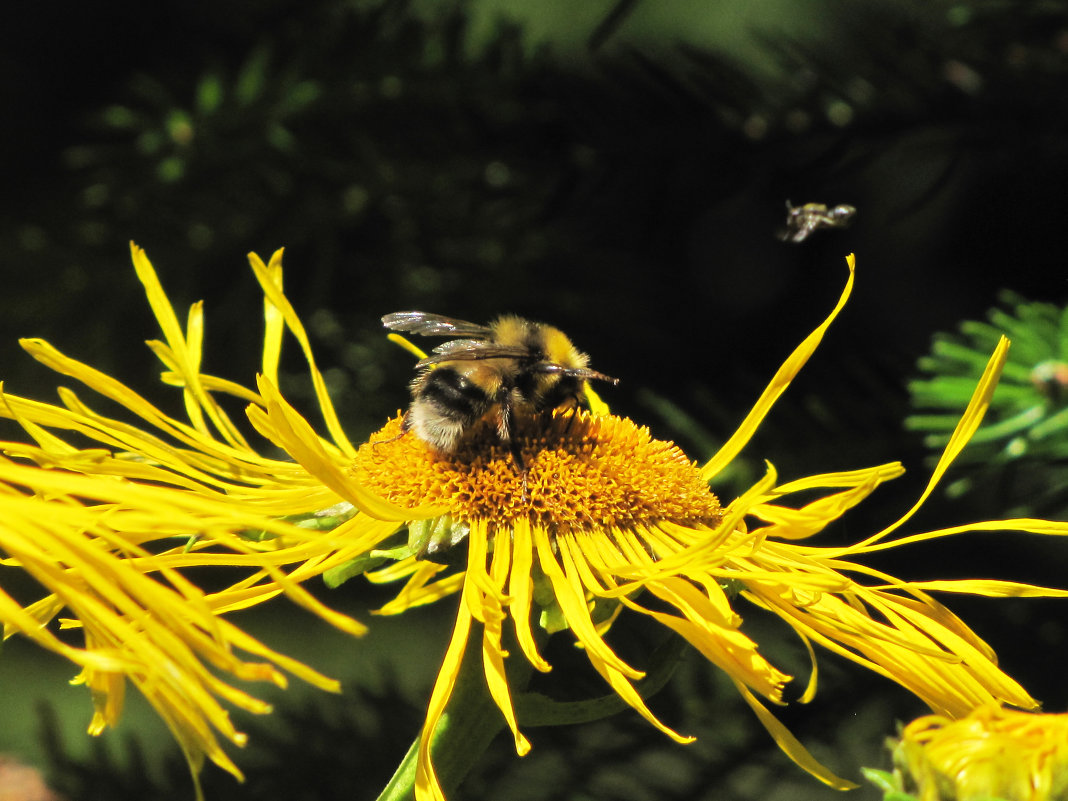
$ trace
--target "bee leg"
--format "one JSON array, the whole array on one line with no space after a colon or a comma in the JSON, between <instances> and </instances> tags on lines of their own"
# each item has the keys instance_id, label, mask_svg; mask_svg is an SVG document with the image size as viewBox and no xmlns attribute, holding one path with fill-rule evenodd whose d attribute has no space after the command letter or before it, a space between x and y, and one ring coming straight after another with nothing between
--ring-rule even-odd
<instances>
[{"instance_id":1,"label":"bee leg","mask_svg":"<svg viewBox=\"0 0 1068 801\"><path fill-rule=\"evenodd\" d=\"M499 440L503 443L506 442L511 443L511 424L513 400L510 391L504 390L497 397L496 402L499 406L497 421L497 432Z\"/></svg>"},{"instance_id":2,"label":"bee leg","mask_svg":"<svg viewBox=\"0 0 1068 801\"><path fill-rule=\"evenodd\" d=\"M510 451L521 476L522 486L521 502L525 504L529 501L528 482L528 477L529 471L523 458L521 450L514 441L509 441Z\"/></svg>"},{"instance_id":3,"label":"bee leg","mask_svg":"<svg viewBox=\"0 0 1068 801\"><path fill-rule=\"evenodd\" d=\"M371 443L373 447L394 442L405 436L410 431L410 410L403 415L403 416L400 428L400 432L395 436L385 439L376 440Z\"/></svg>"},{"instance_id":4,"label":"bee leg","mask_svg":"<svg viewBox=\"0 0 1068 801\"><path fill-rule=\"evenodd\" d=\"M528 485L528 471L519 447L511 436L512 397L510 393L501 398L498 425L498 434L502 442L507 442L511 453L522 479L522 490L521 501L525 504L529 500Z\"/></svg>"},{"instance_id":5,"label":"bee leg","mask_svg":"<svg viewBox=\"0 0 1068 801\"><path fill-rule=\"evenodd\" d=\"M565 437L570 433L573 424L580 410L581 406L580 401L574 400L570 406L570 414L568 417L566 425L563 433Z\"/></svg>"}]
</instances>

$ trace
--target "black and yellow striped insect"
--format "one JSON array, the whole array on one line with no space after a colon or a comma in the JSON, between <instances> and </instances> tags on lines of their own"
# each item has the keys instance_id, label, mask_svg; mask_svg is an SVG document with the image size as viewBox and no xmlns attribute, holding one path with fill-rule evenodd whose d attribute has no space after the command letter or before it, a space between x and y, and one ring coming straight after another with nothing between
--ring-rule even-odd
<instances>
[{"instance_id":1,"label":"black and yellow striped insect","mask_svg":"<svg viewBox=\"0 0 1068 801\"><path fill-rule=\"evenodd\" d=\"M454 453L465 432L479 420L493 420L500 442L511 444L513 417L520 413L538 413L561 408L588 408L586 382L596 380L617 384L618 380L588 368L588 356L577 350L568 337L556 327L511 315L501 316L486 326L424 312L409 311L389 314L381 318L385 327L393 331L430 336L458 337L437 347L416 365L417 373L410 385L412 400L402 427L439 452ZM520 469L523 462L513 447Z\"/></svg>"}]
</instances>

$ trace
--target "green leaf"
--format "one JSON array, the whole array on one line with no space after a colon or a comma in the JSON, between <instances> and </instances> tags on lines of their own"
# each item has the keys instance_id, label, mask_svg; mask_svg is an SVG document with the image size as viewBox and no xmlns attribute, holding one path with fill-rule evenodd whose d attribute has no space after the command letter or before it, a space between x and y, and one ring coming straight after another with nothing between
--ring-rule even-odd
<instances>
[{"instance_id":1,"label":"green leaf","mask_svg":"<svg viewBox=\"0 0 1068 801\"><path fill-rule=\"evenodd\" d=\"M219 108L223 101L224 89L221 79L217 74L210 73L202 78L196 89L196 108L203 116L211 115Z\"/></svg>"},{"instance_id":2,"label":"green leaf","mask_svg":"<svg viewBox=\"0 0 1068 801\"><path fill-rule=\"evenodd\" d=\"M368 570L372 569L387 561L386 557L378 555L378 551L371 554L355 558L343 564L330 569L324 572L323 577L324 583L331 589L335 589L350 579L361 575Z\"/></svg>"}]
</instances>

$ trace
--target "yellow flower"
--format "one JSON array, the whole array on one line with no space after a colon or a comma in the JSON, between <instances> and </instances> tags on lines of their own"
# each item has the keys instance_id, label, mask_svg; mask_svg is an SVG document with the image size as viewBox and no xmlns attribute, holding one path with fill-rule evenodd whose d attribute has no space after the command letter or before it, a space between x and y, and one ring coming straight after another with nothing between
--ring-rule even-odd
<instances>
[{"instance_id":1,"label":"yellow flower","mask_svg":"<svg viewBox=\"0 0 1068 801\"><path fill-rule=\"evenodd\" d=\"M327 690L339 691L338 683L272 650L220 617L223 613L251 606L283 592L350 633L363 634L365 626L326 608L299 587L300 569L287 576L276 565L294 562L300 548L274 559L269 544L308 531L284 519L336 504L342 498L360 501L364 494L337 471L341 495L330 488L323 468L315 479L296 462L259 457L213 397L220 392L263 404L256 392L199 372L203 331L202 304L194 304L183 332L143 251L133 247L133 261L167 341L148 343L166 367L163 382L182 388L188 422L172 418L120 382L70 358L41 340L22 340L23 347L38 360L127 408L157 433L99 414L70 389L60 388L61 407L0 393L0 415L17 421L37 443L3 442L0 468L0 565L25 571L50 593L25 609L0 587L0 617L6 638L19 632L81 667L77 681L88 686L95 710L88 730L96 734L119 720L127 678L142 692L174 732L195 772L205 756L240 777L240 771L220 746L216 732L240 746L246 738L234 728L221 701L260 714L271 707L220 679L217 670L242 680L268 681L285 687L283 669ZM264 382L275 381L285 312L279 251L269 267L253 257L255 274L265 284L267 323L262 369ZM313 377L334 443L309 438L301 458L343 461L355 451L341 433L320 376L313 366ZM203 565L248 567L248 577L221 592L205 593L182 574L185 568ZM66 609L59 627L84 631L81 646L48 627ZM98 447L80 448L66 442L57 432L97 441ZM308 551L305 568L314 576L319 550ZM294 331L311 359L302 328ZM258 532L267 544L254 542L247 532ZM365 508L389 508L371 498ZM356 553L342 546L340 559Z\"/></svg>"},{"instance_id":2,"label":"yellow flower","mask_svg":"<svg viewBox=\"0 0 1068 801\"><path fill-rule=\"evenodd\" d=\"M63 408L2 394L0 412L19 422L38 444L5 443L7 454L34 465L0 462L0 501L22 511L0 527L0 543L13 563L30 571L53 595L27 610L0 595L0 620L82 664L103 724L115 721L125 675L153 701L195 763L201 753L235 772L207 724L239 743L212 696L250 705L205 669L201 660L245 678L229 649L235 646L320 683L325 681L228 626L218 615L285 594L350 632L363 633L360 624L320 606L299 586L307 578L365 572L372 582L406 582L382 613L395 614L458 593L457 621L431 697L419 744L415 782L419 801L444 798L431 758L432 738L457 683L469 641L478 645L486 686L522 755L531 747L519 728L505 667L518 659L543 672L551 667L539 651L537 631L570 631L612 691L667 735L689 741L654 717L634 683L644 675L614 652L603 636L623 610L650 617L681 636L727 674L787 755L836 788L851 786L814 760L760 701L780 704L789 677L764 658L742 628L738 597L782 617L811 650L814 642L898 682L950 717L993 702L1035 707L1025 690L998 669L991 649L928 593L934 591L1003 595L1064 595L1058 591L996 581L907 582L865 567L850 558L924 539L987 528L1068 534L1068 524L1034 520L992 521L891 539L924 500L978 425L1005 357L1007 342L1000 344L924 494L898 522L852 547L818 547L805 542L903 469L896 463L780 483L772 466L752 489L723 506L707 485L736 456L820 341L851 292L852 272L836 309L788 358L735 434L706 465L694 465L678 449L595 403L595 412L515 420L514 443L522 452L525 476L491 431L473 431L456 455L435 454L393 420L358 449L348 441L333 410L303 327L282 291L280 250L266 266L253 254L249 260L265 296L264 353L256 390L201 373L202 310L194 304L184 331L143 252L134 246L132 257L166 341L149 343L166 367L162 381L182 390L188 422L169 417L127 387L35 339L22 343L40 361L126 407L157 433L102 415L62 389ZM276 371L284 328L295 337L305 355L329 437L322 437L280 395ZM251 425L293 461L258 456L215 399L219 393L243 399ZM250 575L220 593L203 594L181 574L187 567L245 565ZM42 627L66 605L85 630L85 648L72 649ZM58 430L95 440L100 447L79 449L59 438ZM815 655L804 702L816 691ZM279 680L268 664L262 676Z\"/></svg>"},{"instance_id":3,"label":"yellow flower","mask_svg":"<svg viewBox=\"0 0 1068 801\"><path fill-rule=\"evenodd\" d=\"M920 505L977 425L990 396L1008 343L1000 345L953 440L921 500L896 524L850 548L824 548L802 544L903 469L897 463L778 484L774 469L744 495L723 508L706 485L741 449L769 408L813 351L850 293L853 261L850 281L832 315L791 355L733 438L702 468L689 462L675 446L655 440L629 421L611 416L557 415L548 422L528 420L514 435L529 473L521 476L511 455L488 430L478 432L452 457L431 453L414 436L400 437L400 419L393 420L360 449L352 469L353 479L403 508L428 503L445 509L446 532L460 530L469 550L463 572L413 556L368 577L379 582L408 577L406 588L381 612L395 614L458 590L461 601L450 646L435 687L423 733L417 788L419 798L442 798L430 758L430 738L449 698L469 636L480 636L489 690L511 728L520 755L531 747L517 726L503 665L502 626L509 620L524 659L540 671L551 669L538 651L530 626L531 613L555 607L561 622L552 628L570 628L595 668L618 695L670 738L689 741L653 716L632 683L644 674L625 662L602 639L614 617L597 618L596 598L653 618L680 635L727 674L783 749L800 765L833 787L853 786L821 766L765 708L760 697L779 705L789 677L766 660L743 630L729 590L784 619L807 644L818 643L907 687L941 713L958 716L994 700L1031 708L1037 703L997 666L993 652L965 624L927 594L928 589L996 595L1064 594L1005 582L906 582L848 561L847 557L968 530L1008 528L1064 534L1068 525L1028 520L988 522L885 541ZM822 493L798 508L784 504L791 495ZM815 692L815 660L813 674L802 701ZM640 590L657 600L642 604Z\"/></svg>"},{"instance_id":4,"label":"yellow flower","mask_svg":"<svg viewBox=\"0 0 1068 801\"><path fill-rule=\"evenodd\" d=\"M923 801L967 801L971 799L1002 799L1006 801L1053 801L1064 798L1068 785L1068 714L1035 714L993 706L982 706L959 720L937 715L922 716L905 727L895 750L895 764L906 789Z\"/></svg>"}]
</instances>

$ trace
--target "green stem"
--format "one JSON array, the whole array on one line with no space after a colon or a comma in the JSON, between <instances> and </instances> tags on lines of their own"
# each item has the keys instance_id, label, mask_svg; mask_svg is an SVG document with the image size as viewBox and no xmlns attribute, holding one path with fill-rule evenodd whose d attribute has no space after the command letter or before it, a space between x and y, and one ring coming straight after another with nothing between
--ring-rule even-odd
<instances>
[{"instance_id":1,"label":"green stem","mask_svg":"<svg viewBox=\"0 0 1068 801\"><path fill-rule=\"evenodd\" d=\"M431 757L442 789L446 796L458 787L496 736L506 725L505 719L489 694L483 670L481 628L475 625L468 640L458 677L446 709L431 738ZM390 782L379 796L378 801L413 801L419 746L418 736L408 751ZM509 686L513 692L521 692L527 685L532 669L515 642L502 642L502 646L513 655L506 662L506 672ZM509 641L507 626L502 639Z\"/></svg>"},{"instance_id":2,"label":"green stem","mask_svg":"<svg viewBox=\"0 0 1068 801\"><path fill-rule=\"evenodd\" d=\"M475 626L469 638L458 677L447 707L431 739L431 755L442 790L447 797L458 787L499 732L506 727L504 718L489 695L483 670L481 629ZM501 646L513 656L506 660L506 674L521 726L567 725L606 718L627 708L626 702L614 693L603 697L574 702L558 702L539 694L524 692L533 670L515 641L513 631L505 627ZM668 637L653 653L644 679L635 685L644 699L657 693L670 679L686 648L686 642L680 637ZM417 737L390 782L377 801L413 801L419 743Z\"/></svg>"},{"instance_id":3,"label":"green stem","mask_svg":"<svg viewBox=\"0 0 1068 801\"><path fill-rule=\"evenodd\" d=\"M557 701L538 693L529 692L514 694L515 705L519 726L524 727L571 725L605 719L629 708L627 702L617 694L611 693L600 697L578 701ZM635 688L643 699L648 700L660 691L671 678L689 646L682 637L671 635L658 646L651 656L645 678L635 683Z\"/></svg>"},{"instance_id":4,"label":"green stem","mask_svg":"<svg viewBox=\"0 0 1068 801\"><path fill-rule=\"evenodd\" d=\"M392 778L378 798L378 801L407 801L414 798L414 785L419 747L419 738L416 738L410 747Z\"/></svg>"}]
</instances>

